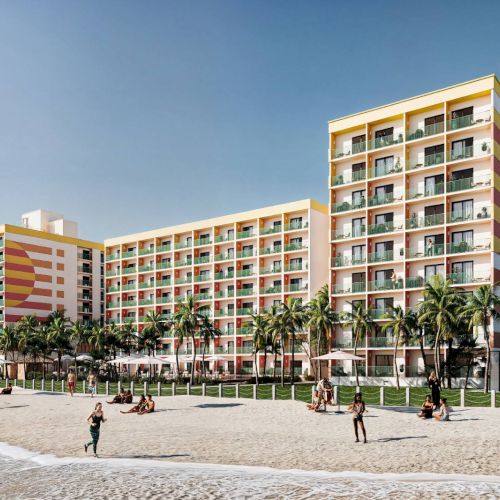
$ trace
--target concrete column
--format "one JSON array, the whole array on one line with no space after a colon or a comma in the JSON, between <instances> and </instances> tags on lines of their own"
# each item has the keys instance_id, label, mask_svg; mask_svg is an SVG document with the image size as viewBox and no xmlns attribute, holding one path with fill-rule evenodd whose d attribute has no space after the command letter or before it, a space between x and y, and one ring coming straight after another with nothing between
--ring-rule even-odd
<instances>
[{"instance_id":1,"label":"concrete column","mask_svg":"<svg viewBox=\"0 0 500 500\"><path fill-rule=\"evenodd\" d=\"M291 398L294 402L296 399L296 388L295 384L291 386Z\"/></svg>"},{"instance_id":2,"label":"concrete column","mask_svg":"<svg viewBox=\"0 0 500 500\"><path fill-rule=\"evenodd\" d=\"M157 392L159 398L161 395L161 382L158 382L157 385Z\"/></svg>"},{"instance_id":3,"label":"concrete column","mask_svg":"<svg viewBox=\"0 0 500 500\"><path fill-rule=\"evenodd\" d=\"M339 399L338 401L339 395L339 388L338 386L334 386L333 389L333 396L334 404L339 404ZM314 387L313 388L314 390Z\"/></svg>"},{"instance_id":4,"label":"concrete column","mask_svg":"<svg viewBox=\"0 0 500 500\"><path fill-rule=\"evenodd\" d=\"M105 392L106 396L109 396L109 381L106 381L105 386Z\"/></svg>"},{"instance_id":5,"label":"concrete column","mask_svg":"<svg viewBox=\"0 0 500 500\"><path fill-rule=\"evenodd\" d=\"M172 396L175 396L176 394L176 383L174 382L172 382L172 386L171 388L172 392Z\"/></svg>"},{"instance_id":6,"label":"concrete column","mask_svg":"<svg viewBox=\"0 0 500 500\"><path fill-rule=\"evenodd\" d=\"M461 407L465 407L465 389L460 389L460 405Z\"/></svg>"},{"instance_id":7,"label":"concrete column","mask_svg":"<svg viewBox=\"0 0 500 500\"><path fill-rule=\"evenodd\" d=\"M223 385L221 382L219 385L219 398L222 398L223 396Z\"/></svg>"},{"instance_id":8,"label":"concrete column","mask_svg":"<svg viewBox=\"0 0 500 500\"><path fill-rule=\"evenodd\" d=\"M410 407L410 387L406 387L405 389L406 395L406 406Z\"/></svg>"},{"instance_id":9,"label":"concrete column","mask_svg":"<svg viewBox=\"0 0 500 500\"><path fill-rule=\"evenodd\" d=\"M205 397L206 395L206 384L204 381L202 384L202 396Z\"/></svg>"},{"instance_id":10,"label":"concrete column","mask_svg":"<svg viewBox=\"0 0 500 500\"><path fill-rule=\"evenodd\" d=\"M274 383L272 386L272 400L276 400L276 386Z\"/></svg>"},{"instance_id":11,"label":"concrete column","mask_svg":"<svg viewBox=\"0 0 500 500\"><path fill-rule=\"evenodd\" d=\"M191 386L189 381L186 385L186 392L189 397L191 393Z\"/></svg>"},{"instance_id":12,"label":"concrete column","mask_svg":"<svg viewBox=\"0 0 500 500\"><path fill-rule=\"evenodd\" d=\"M35 379L32 379L32 390L35 390Z\"/></svg>"},{"instance_id":13,"label":"concrete column","mask_svg":"<svg viewBox=\"0 0 500 500\"><path fill-rule=\"evenodd\" d=\"M26 389L26 379L23 379L22 384L23 389Z\"/></svg>"},{"instance_id":14,"label":"concrete column","mask_svg":"<svg viewBox=\"0 0 500 500\"><path fill-rule=\"evenodd\" d=\"M496 392L495 390L491 390L491 407L494 408L495 408L496 404Z\"/></svg>"},{"instance_id":15,"label":"concrete column","mask_svg":"<svg viewBox=\"0 0 500 500\"><path fill-rule=\"evenodd\" d=\"M133 386L135 385L133 379L130 383L130 390L132 394L133 395L134 395L134 391L135 387Z\"/></svg>"},{"instance_id":16,"label":"concrete column","mask_svg":"<svg viewBox=\"0 0 500 500\"><path fill-rule=\"evenodd\" d=\"M41 384L41 390L44 391L45 391L45 379L42 379Z\"/></svg>"},{"instance_id":17,"label":"concrete column","mask_svg":"<svg viewBox=\"0 0 500 500\"><path fill-rule=\"evenodd\" d=\"M382 406L382 408L385 404L385 393L384 388L382 385L380 388L380 406Z\"/></svg>"},{"instance_id":18,"label":"concrete column","mask_svg":"<svg viewBox=\"0 0 500 500\"><path fill-rule=\"evenodd\" d=\"M147 394L148 392L148 383L146 380L143 385L144 389L144 394Z\"/></svg>"},{"instance_id":19,"label":"concrete column","mask_svg":"<svg viewBox=\"0 0 500 500\"><path fill-rule=\"evenodd\" d=\"M54 392L54 379L51 379L51 392Z\"/></svg>"},{"instance_id":20,"label":"concrete column","mask_svg":"<svg viewBox=\"0 0 500 500\"><path fill-rule=\"evenodd\" d=\"M117 387L118 393L119 394L121 390L121 381L118 381Z\"/></svg>"},{"instance_id":21,"label":"concrete column","mask_svg":"<svg viewBox=\"0 0 500 500\"><path fill-rule=\"evenodd\" d=\"M256 400L257 398L257 387L254 383L253 388L253 399Z\"/></svg>"},{"instance_id":22,"label":"concrete column","mask_svg":"<svg viewBox=\"0 0 500 500\"><path fill-rule=\"evenodd\" d=\"M82 391L84 395L86 391L86 382L84 379L82 385Z\"/></svg>"},{"instance_id":23,"label":"concrete column","mask_svg":"<svg viewBox=\"0 0 500 500\"><path fill-rule=\"evenodd\" d=\"M238 382L235 387L235 395L237 399L240 397L240 386Z\"/></svg>"}]
</instances>

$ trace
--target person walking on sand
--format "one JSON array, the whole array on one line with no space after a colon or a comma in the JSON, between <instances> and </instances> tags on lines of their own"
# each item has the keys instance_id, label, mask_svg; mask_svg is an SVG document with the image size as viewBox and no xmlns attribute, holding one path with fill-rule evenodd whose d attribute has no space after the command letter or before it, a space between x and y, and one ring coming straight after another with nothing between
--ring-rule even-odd
<instances>
[{"instance_id":1,"label":"person walking on sand","mask_svg":"<svg viewBox=\"0 0 500 500\"><path fill-rule=\"evenodd\" d=\"M86 454L89 446L92 445L93 447L94 457L98 458L97 451L97 445L99 440L100 434L100 427L102 422L103 424L106 420L103 412L101 403L97 403L94 410L88 417L86 421L90 424L90 434L92 438L90 442L84 444L84 447Z\"/></svg>"},{"instance_id":2,"label":"person walking on sand","mask_svg":"<svg viewBox=\"0 0 500 500\"><path fill-rule=\"evenodd\" d=\"M72 397L73 397L75 389L76 381L76 376L74 372L73 371L69 371L67 379L68 389L71 396Z\"/></svg>"},{"instance_id":3,"label":"person walking on sand","mask_svg":"<svg viewBox=\"0 0 500 500\"><path fill-rule=\"evenodd\" d=\"M356 438L355 442L359 442L358 427L358 423L361 428L364 438L364 443L367 443L366 435L366 431L363 420L363 413L367 412L364 401L362 399L362 393L356 393L352 404L348 406L348 411L351 411L353 415L353 421L355 434Z\"/></svg>"},{"instance_id":4,"label":"person walking on sand","mask_svg":"<svg viewBox=\"0 0 500 500\"><path fill-rule=\"evenodd\" d=\"M96 376L94 372L92 372L88 375L87 379L88 385L88 392L90 393L92 398L96 392L97 380Z\"/></svg>"},{"instance_id":5,"label":"person walking on sand","mask_svg":"<svg viewBox=\"0 0 500 500\"><path fill-rule=\"evenodd\" d=\"M440 382L437 376L435 371L432 371L429 377L428 381L428 385L431 390L432 399L433 405L433 409L439 408L440 404Z\"/></svg>"}]
</instances>

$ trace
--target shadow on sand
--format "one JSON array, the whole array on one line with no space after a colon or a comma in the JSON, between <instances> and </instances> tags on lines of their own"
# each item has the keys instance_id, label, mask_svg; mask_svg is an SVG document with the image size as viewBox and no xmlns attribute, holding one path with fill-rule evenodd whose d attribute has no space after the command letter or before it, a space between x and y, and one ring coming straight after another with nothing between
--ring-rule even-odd
<instances>
[{"instance_id":1,"label":"shadow on sand","mask_svg":"<svg viewBox=\"0 0 500 500\"><path fill-rule=\"evenodd\" d=\"M242 406L244 405L241 403L222 403L218 404L214 403L207 403L205 404L201 404L193 406L195 408L224 408Z\"/></svg>"}]
</instances>

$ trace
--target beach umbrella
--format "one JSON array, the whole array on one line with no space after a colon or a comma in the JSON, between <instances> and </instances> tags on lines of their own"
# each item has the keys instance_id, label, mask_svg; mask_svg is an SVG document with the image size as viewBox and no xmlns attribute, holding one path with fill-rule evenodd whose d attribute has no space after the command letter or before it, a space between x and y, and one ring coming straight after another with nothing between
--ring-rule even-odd
<instances>
[{"instance_id":1,"label":"beach umbrella","mask_svg":"<svg viewBox=\"0 0 500 500\"><path fill-rule=\"evenodd\" d=\"M61 360L62 362L67 361L71 361L75 358L73 356L68 354L65 354L61 356Z\"/></svg>"},{"instance_id":2,"label":"beach umbrella","mask_svg":"<svg viewBox=\"0 0 500 500\"><path fill-rule=\"evenodd\" d=\"M83 354L76 357L76 360L82 362L90 362L94 361L94 358L91 356L87 354Z\"/></svg>"},{"instance_id":3,"label":"beach umbrella","mask_svg":"<svg viewBox=\"0 0 500 500\"><path fill-rule=\"evenodd\" d=\"M13 363L14 362L10 361L4 359L0 359L0 365L13 364Z\"/></svg>"}]
</instances>

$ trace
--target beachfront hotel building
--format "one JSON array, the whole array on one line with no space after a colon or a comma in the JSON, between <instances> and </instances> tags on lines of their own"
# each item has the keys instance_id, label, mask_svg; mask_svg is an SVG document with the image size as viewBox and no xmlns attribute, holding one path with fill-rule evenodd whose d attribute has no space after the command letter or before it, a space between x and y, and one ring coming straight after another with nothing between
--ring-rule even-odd
<instances>
[{"instance_id":1,"label":"beachfront hotel building","mask_svg":"<svg viewBox=\"0 0 500 500\"><path fill-rule=\"evenodd\" d=\"M299 297L305 302L309 301L320 288L328 282L328 208L313 200L305 200L109 239L105 241L106 323L122 324L131 319L141 332L145 317L151 310L166 319L171 318L179 302L194 294L200 308L205 309L223 335L215 340L208 353L221 358L210 365L216 370L238 375L251 375L253 371L253 355L252 332L249 326L252 314L267 311L270 306L286 301L289 296ZM299 338L295 350L295 370L303 374L310 368ZM174 354L178 339L168 336L160 340L163 355ZM191 355L194 349L201 354L203 346L198 338L194 347L188 338L182 345L180 354ZM289 371L292 346L288 346L285 356L285 371ZM263 368L264 358L260 355L259 366ZM268 369L272 369L272 361L268 355Z\"/></svg>"},{"instance_id":2,"label":"beachfront hotel building","mask_svg":"<svg viewBox=\"0 0 500 500\"><path fill-rule=\"evenodd\" d=\"M99 243L79 239L77 235L77 223L65 219L62 215L42 210L37 210L23 215L21 225L0 224L0 327L14 323L26 315L34 315L40 320L44 320L52 311L64 309L67 315L72 321L78 320L88 325L94 320L102 321L104 317L103 266L104 254L104 246Z\"/></svg>"},{"instance_id":3,"label":"beachfront hotel building","mask_svg":"<svg viewBox=\"0 0 500 500\"><path fill-rule=\"evenodd\" d=\"M329 122L329 149L330 272L331 299L336 311L350 310L350 303L362 303L372 311L377 327L362 343L360 353L366 357L362 372L368 377L393 377L393 342L392 332L382 330L384 315L393 306L417 308L427 279L436 274L451 279L455 286L471 291L483 283L497 283L500 279L500 211L499 180L500 168L500 84L494 75L475 80L338 119ZM424 372L418 345L400 347L397 363L402 377L416 376ZM499 388L500 331L497 327L492 339L492 388ZM353 347L352 331L337 327L332 345L347 350ZM353 372L349 363L334 366L334 373L345 376Z\"/></svg>"}]
</instances>

